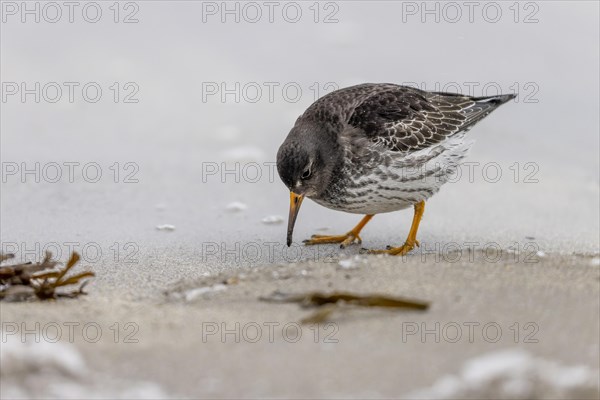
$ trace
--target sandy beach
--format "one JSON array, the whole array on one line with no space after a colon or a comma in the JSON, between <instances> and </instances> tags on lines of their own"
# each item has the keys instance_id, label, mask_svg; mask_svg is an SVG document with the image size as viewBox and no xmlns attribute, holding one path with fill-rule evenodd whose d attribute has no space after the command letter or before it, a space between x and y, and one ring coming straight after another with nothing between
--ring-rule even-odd
<instances>
[{"instance_id":1,"label":"sandy beach","mask_svg":"<svg viewBox=\"0 0 600 400\"><path fill-rule=\"evenodd\" d=\"M94 271L83 297L46 301L0 302L0 398L255 398L594 399L600 396L600 244L598 3L588 2L519 3L518 11L501 1L498 21L477 7L472 21L461 3L462 20L452 22L451 10L437 2L438 21L415 2L347 2L279 4L282 8L301 7L300 20L275 12L271 23L264 5L257 3L263 19L252 22L251 9L237 2L227 3L238 16L223 13L219 2L119 2L119 13L102 2L98 22L78 8L73 21L47 22L55 14L39 5L40 21L21 17L20 3L2 2L1 48L2 82L0 232L1 252L15 254L14 262L39 262L47 250L64 263L74 250L82 256L74 272ZM420 246L404 258L361 255L359 249L402 244L413 216L409 210L374 217L361 234L364 243L341 250L335 245L305 247L301 242L312 234L340 234L357 224L359 216L330 211L306 199L299 214L292 247L285 246L289 193L277 175L274 155L296 119L315 99L334 89L364 82L389 82L482 96L500 92L520 94L468 132L476 144L455 178L427 203L419 234ZM262 297L316 293L392 296L428 302L428 310L386 309L338 303L320 324L301 322L323 309L262 301Z\"/></svg>"},{"instance_id":2,"label":"sandy beach","mask_svg":"<svg viewBox=\"0 0 600 400\"><path fill-rule=\"evenodd\" d=\"M118 292L102 295L92 292L89 296L71 301L3 305L3 397L94 397L257 398L266 395L279 398L365 397L388 398L521 398L524 392L533 398L596 398L598 393L598 325L593 322L599 311L598 272L597 258L582 256L536 256L526 262L516 254L501 255L495 263L486 262L484 253L460 254L460 261L435 260L436 254L415 255L403 259L370 257L350 258L350 262L310 262L274 265L179 282L158 291L147 283L137 286L138 299ZM431 308L424 312L343 307L321 325L299 323L314 311L293 304L270 304L258 300L276 291L287 293L350 291L363 294L378 293L431 301ZM61 342L79 357L84 368L72 368L72 356L48 343L56 338L56 331L62 334ZM7 330L13 321L18 323L16 333L8 335ZM469 364L478 362L484 365L469 374ZM538 367L536 363L558 363L554 368ZM20 338L28 336L31 343L21 348ZM439 384L450 376L455 384Z\"/></svg>"}]
</instances>

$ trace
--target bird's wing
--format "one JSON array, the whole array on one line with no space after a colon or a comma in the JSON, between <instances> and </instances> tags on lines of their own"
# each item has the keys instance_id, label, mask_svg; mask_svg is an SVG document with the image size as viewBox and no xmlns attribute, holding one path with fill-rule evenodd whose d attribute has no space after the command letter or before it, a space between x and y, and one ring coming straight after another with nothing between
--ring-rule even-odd
<instances>
[{"instance_id":1,"label":"bird's wing","mask_svg":"<svg viewBox=\"0 0 600 400\"><path fill-rule=\"evenodd\" d=\"M393 87L389 86L373 93L356 106L348 121L354 135L359 131L365 138L378 145L393 151L402 152L412 152L438 144L453 135L467 130L500 105L514 97L513 95L498 96L483 98L476 98L455 94L427 92L407 87L397 86Z\"/></svg>"}]
</instances>

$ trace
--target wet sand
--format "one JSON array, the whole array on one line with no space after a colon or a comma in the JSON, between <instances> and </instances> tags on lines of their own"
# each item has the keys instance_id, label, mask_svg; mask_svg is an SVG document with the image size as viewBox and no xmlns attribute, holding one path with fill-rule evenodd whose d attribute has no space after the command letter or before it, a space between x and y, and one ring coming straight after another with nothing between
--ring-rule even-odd
<instances>
[{"instance_id":1,"label":"wet sand","mask_svg":"<svg viewBox=\"0 0 600 400\"><path fill-rule=\"evenodd\" d=\"M6 336L2 361L2 396L62 397L78 393L85 396L239 398L277 397L292 398L327 398L352 397L395 398L421 395L445 398L495 396L521 398L593 398L598 395L597 377L600 298L598 257L548 255L528 257L510 252L494 254L477 251L442 255L429 252L400 258L370 256L338 260L271 265L175 282L158 289L149 282L136 281L137 299L115 290L109 295L95 291L80 299L46 303L2 304L2 323ZM376 293L430 301L432 306L426 311L386 310L346 306L332 314L330 320L318 325L299 323L314 311L293 304L271 304L258 299L275 291L288 293L348 291L363 294ZM583 377L561 386L552 376L549 383L523 370L523 362L507 367L512 371L482 371L478 381L469 380L444 394L434 387L440 377L450 374L459 377L465 362L489 355L500 360L513 353L556 363L567 369L559 373L568 380L570 368L583 366ZM87 368L69 373L56 349L59 367L51 371L48 357L27 361L24 355L5 350L23 335L21 321L30 329L29 340L39 337L47 355L58 324L64 341L69 342L69 322L78 322L71 333L72 343ZM14 335L6 333L12 322L20 322ZM526 386L503 390L516 382ZM20 369L13 363L20 359Z\"/></svg>"}]
</instances>

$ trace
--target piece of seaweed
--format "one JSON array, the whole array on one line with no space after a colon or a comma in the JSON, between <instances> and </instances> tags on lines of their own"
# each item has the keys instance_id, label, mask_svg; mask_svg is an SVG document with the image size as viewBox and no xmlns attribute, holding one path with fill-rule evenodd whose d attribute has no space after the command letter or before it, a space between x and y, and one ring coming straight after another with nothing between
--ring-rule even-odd
<instances>
[{"instance_id":1,"label":"piece of seaweed","mask_svg":"<svg viewBox=\"0 0 600 400\"><path fill-rule=\"evenodd\" d=\"M315 292L311 292L300 294L292 294L275 291L271 295L259 298L258 300L275 303L299 303L303 308L318 307L317 311L301 321L303 323L319 323L328 319L334 311L338 310L346 306L373 307L420 310L423 311L428 309L429 303L424 301L401 298L375 294L369 295L363 295L346 292L335 292L329 293Z\"/></svg>"},{"instance_id":2,"label":"piece of seaweed","mask_svg":"<svg viewBox=\"0 0 600 400\"><path fill-rule=\"evenodd\" d=\"M46 271L55 268L59 263L53 260L51 252L46 252L44 259L39 263L31 263L31 262L0 267L0 300L24 301L36 297L42 300L64 297L74 298L80 295L86 294L83 290L88 281L83 282L78 289L70 292L58 292L56 288L78 284L82 279L96 276L92 271L86 271L70 276L66 275L80 260L79 254L74 252L64 267L56 270ZM0 254L0 263L13 258L13 254Z\"/></svg>"}]
</instances>

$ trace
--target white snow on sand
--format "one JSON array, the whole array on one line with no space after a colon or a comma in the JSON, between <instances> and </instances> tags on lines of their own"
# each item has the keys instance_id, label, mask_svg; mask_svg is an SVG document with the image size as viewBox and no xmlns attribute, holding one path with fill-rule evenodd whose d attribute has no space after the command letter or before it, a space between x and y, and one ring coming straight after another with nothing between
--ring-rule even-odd
<instances>
[{"instance_id":1,"label":"white snow on sand","mask_svg":"<svg viewBox=\"0 0 600 400\"><path fill-rule=\"evenodd\" d=\"M173 231L175 230L175 226L170 224L162 224L156 226L156 229L160 231Z\"/></svg>"},{"instance_id":2,"label":"white snow on sand","mask_svg":"<svg viewBox=\"0 0 600 400\"><path fill-rule=\"evenodd\" d=\"M152 399L166 398L167 396L157 384L149 382L133 382L110 378L104 375L102 371L93 371L86 363L83 357L74 344L63 342L52 343L44 340L37 342L33 340L23 340L20 334L14 335L4 332L0 332L3 339L0 354L0 398L21 399L43 398L86 399L100 399L104 398L127 399Z\"/></svg>"},{"instance_id":3,"label":"white snow on sand","mask_svg":"<svg viewBox=\"0 0 600 400\"><path fill-rule=\"evenodd\" d=\"M282 216L276 215L270 215L272 216L268 216L262 219L261 222L265 224L281 224L283 221L284 223L284 218Z\"/></svg>"},{"instance_id":4,"label":"white snow on sand","mask_svg":"<svg viewBox=\"0 0 600 400\"><path fill-rule=\"evenodd\" d=\"M238 212L243 211L247 209L247 205L243 203L235 201L230 203L226 206L226 210L230 212Z\"/></svg>"},{"instance_id":5,"label":"white snow on sand","mask_svg":"<svg viewBox=\"0 0 600 400\"><path fill-rule=\"evenodd\" d=\"M600 393L598 381L599 372L582 365L566 366L554 361L538 358L525 351L517 349L511 349L486 354L467 361L458 375L448 375L441 378L430 387L415 391L404 397L408 399L444 399L467 398L536 399L556 398L565 399L597 399Z\"/></svg>"},{"instance_id":6,"label":"white snow on sand","mask_svg":"<svg viewBox=\"0 0 600 400\"><path fill-rule=\"evenodd\" d=\"M239 127L232 125L225 125L217 128L215 137L219 140L225 142L233 142L241 137L241 130Z\"/></svg>"}]
</instances>

